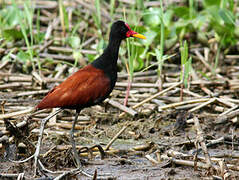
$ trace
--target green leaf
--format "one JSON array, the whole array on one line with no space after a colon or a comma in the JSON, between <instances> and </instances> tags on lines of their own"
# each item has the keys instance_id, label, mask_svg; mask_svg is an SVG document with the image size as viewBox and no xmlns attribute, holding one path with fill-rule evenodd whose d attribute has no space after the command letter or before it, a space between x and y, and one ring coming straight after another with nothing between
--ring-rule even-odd
<instances>
[{"instance_id":1,"label":"green leaf","mask_svg":"<svg viewBox=\"0 0 239 180\"><path fill-rule=\"evenodd\" d=\"M103 52L103 48L104 49L106 45L104 39L101 39L97 45L96 50L100 52Z\"/></svg>"},{"instance_id":2,"label":"green leaf","mask_svg":"<svg viewBox=\"0 0 239 180\"><path fill-rule=\"evenodd\" d=\"M158 8L150 8L146 10L145 10L143 14L143 20L146 25L153 27L160 25L161 21L160 20L160 16L161 10Z\"/></svg>"},{"instance_id":3,"label":"green leaf","mask_svg":"<svg viewBox=\"0 0 239 180\"><path fill-rule=\"evenodd\" d=\"M95 4L96 12L94 16L93 17L96 24L99 29L101 25L101 17L100 4L100 0L95 0Z\"/></svg>"},{"instance_id":4,"label":"green leaf","mask_svg":"<svg viewBox=\"0 0 239 180\"><path fill-rule=\"evenodd\" d=\"M211 21L216 22L221 25L223 25L223 21L219 14L219 8L216 6L212 6L206 9L206 11L207 11L210 16L211 14Z\"/></svg>"},{"instance_id":5,"label":"green leaf","mask_svg":"<svg viewBox=\"0 0 239 180\"><path fill-rule=\"evenodd\" d=\"M190 57L185 64L185 68L184 83L184 84L186 88L188 84L188 80L189 76L192 66L191 67L192 61L192 57Z\"/></svg>"},{"instance_id":6,"label":"green leaf","mask_svg":"<svg viewBox=\"0 0 239 180\"><path fill-rule=\"evenodd\" d=\"M144 68L144 63L143 59L142 59L138 57L139 58L135 59L134 66L134 71L138 71L142 70L143 66Z\"/></svg>"},{"instance_id":7,"label":"green leaf","mask_svg":"<svg viewBox=\"0 0 239 180\"><path fill-rule=\"evenodd\" d=\"M184 6L178 6L176 7L175 7L172 9L174 13L174 15L175 15L180 18L187 19L189 19L190 15L189 17L189 8Z\"/></svg>"},{"instance_id":8,"label":"green leaf","mask_svg":"<svg viewBox=\"0 0 239 180\"><path fill-rule=\"evenodd\" d=\"M206 9L208 6L218 6L219 8L221 1L222 0L203 0L203 4Z\"/></svg>"},{"instance_id":9,"label":"green leaf","mask_svg":"<svg viewBox=\"0 0 239 180\"><path fill-rule=\"evenodd\" d=\"M133 45L135 48L134 52L135 50L133 57L134 55L134 61L133 65L134 71L140 71L144 66L144 59L143 61L144 57L144 50L145 48L141 46Z\"/></svg>"},{"instance_id":10,"label":"green leaf","mask_svg":"<svg viewBox=\"0 0 239 180\"><path fill-rule=\"evenodd\" d=\"M3 56L1 60L4 62L7 61L11 61L11 60L10 56L13 51L12 49L7 55Z\"/></svg>"},{"instance_id":11,"label":"green leaf","mask_svg":"<svg viewBox=\"0 0 239 180\"><path fill-rule=\"evenodd\" d=\"M22 11L18 12L16 10L13 6L9 6L11 7L8 7L4 9L3 8L0 12L0 15L3 19L2 25L6 25L4 27L8 28L12 28L18 24L18 18L19 14L22 18L23 14Z\"/></svg>"},{"instance_id":12,"label":"green leaf","mask_svg":"<svg viewBox=\"0 0 239 180\"><path fill-rule=\"evenodd\" d=\"M239 39L239 27L236 27L234 33L237 39L238 37Z\"/></svg>"},{"instance_id":13,"label":"green leaf","mask_svg":"<svg viewBox=\"0 0 239 180\"><path fill-rule=\"evenodd\" d=\"M183 46L182 44L180 49L181 55L181 62L182 66L184 63L185 65L188 59L188 48L187 41L184 41Z\"/></svg>"},{"instance_id":14,"label":"green leaf","mask_svg":"<svg viewBox=\"0 0 239 180\"><path fill-rule=\"evenodd\" d=\"M230 34L233 32L235 27L231 20L227 17L230 17L229 12L228 14L225 10L220 10L215 6L211 6L211 7L207 9L208 14L209 12L210 18L210 24L211 28L215 30L219 35L220 36L224 36L225 33ZM221 15L219 12L221 11ZM226 23L227 22L229 23Z\"/></svg>"},{"instance_id":15,"label":"green leaf","mask_svg":"<svg viewBox=\"0 0 239 180\"><path fill-rule=\"evenodd\" d=\"M175 45L177 43L178 39L179 38L175 35L176 36L169 37L169 38L165 40L165 48L168 49Z\"/></svg>"},{"instance_id":16,"label":"green leaf","mask_svg":"<svg viewBox=\"0 0 239 180\"><path fill-rule=\"evenodd\" d=\"M78 61L82 59L83 57L82 53L78 50L74 50L73 53L73 57L75 60L75 61L74 65L77 66Z\"/></svg>"},{"instance_id":17,"label":"green leaf","mask_svg":"<svg viewBox=\"0 0 239 180\"><path fill-rule=\"evenodd\" d=\"M138 10L143 9L144 9L144 1L142 0L137 0L135 1L137 9L140 9Z\"/></svg>"},{"instance_id":18,"label":"green leaf","mask_svg":"<svg viewBox=\"0 0 239 180\"><path fill-rule=\"evenodd\" d=\"M23 62L24 63L28 62L30 59L29 53L25 52L21 50L17 53L17 59Z\"/></svg>"},{"instance_id":19,"label":"green leaf","mask_svg":"<svg viewBox=\"0 0 239 180\"><path fill-rule=\"evenodd\" d=\"M142 59L145 59L147 55L147 53L149 50L149 46L145 46L143 49L143 51L140 55L139 57Z\"/></svg>"},{"instance_id":20,"label":"green leaf","mask_svg":"<svg viewBox=\"0 0 239 180\"><path fill-rule=\"evenodd\" d=\"M172 18L174 14L172 13L174 13L173 10L169 9L163 14L163 21L165 26L168 27L169 27L172 21Z\"/></svg>"},{"instance_id":21,"label":"green leaf","mask_svg":"<svg viewBox=\"0 0 239 180\"><path fill-rule=\"evenodd\" d=\"M226 24L231 25L235 25L235 18L232 13L233 12L228 11L230 10L224 9L220 9L219 12L220 17L222 18L225 23Z\"/></svg>"},{"instance_id":22,"label":"green leaf","mask_svg":"<svg viewBox=\"0 0 239 180\"><path fill-rule=\"evenodd\" d=\"M95 60L96 56L96 55L91 54L87 54L87 58L89 62L93 62Z\"/></svg>"},{"instance_id":23,"label":"green leaf","mask_svg":"<svg viewBox=\"0 0 239 180\"><path fill-rule=\"evenodd\" d=\"M18 40L23 38L23 36L22 32L14 28L12 29L7 29L3 30L3 37L8 40Z\"/></svg>"},{"instance_id":24,"label":"green leaf","mask_svg":"<svg viewBox=\"0 0 239 180\"><path fill-rule=\"evenodd\" d=\"M193 21L191 21L194 28L200 30L200 31L204 29L209 20L208 15L200 14L198 16L193 19L191 20Z\"/></svg>"},{"instance_id":25,"label":"green leaf","mask_svg":"<svg viewBox=\"0 0 239 180\"><path fill-rule=\"evenodd\" d=\"M197 33L197 38L199 41L200 42L204 44L208 44L208 39L205 32L201 31Z\"/></svg>"},{"instance_id":26,"label":"green leaf","mask_svg":"<svg viewBox=\"0 0 239 180\"><path fill-rule=\"evenodd\" d=\"M80 36L70 36L67 40L67 41L69 44L73 49L77 49L80 48L81 42L80 38L78 37Z\"/></svg>"},{"instance_id":27,"label":"green leaf","mask_svg":"<svg viewBox=\"0 0 239 180\"><path fill-rule=\"evenodd\" d=\"M147 38L145 40L141 40L142 43L147 46L151 45L157 35L158 34L154 31L150 30L148 31L144 33L143 33Z\"/></svg>"}]
</instances>

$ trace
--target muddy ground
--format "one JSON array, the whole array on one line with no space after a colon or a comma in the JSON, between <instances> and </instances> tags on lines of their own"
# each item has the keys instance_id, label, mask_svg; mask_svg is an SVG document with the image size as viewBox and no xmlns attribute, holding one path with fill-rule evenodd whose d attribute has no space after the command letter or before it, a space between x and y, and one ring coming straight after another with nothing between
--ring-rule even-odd
<instances>
[{"instance_id":1,"label":"muddy ground","mask_svg":"<svg viewBox=\"0 0 239 180\"><path fill-rule=\"evenodd\" d=\"M187 88L179 83L182 70L180 55L180 42L175 42L169 49L165 49L165 55L173 56L163 63L161 82L159 81L156 56L152 57L148 63L151 67L147 71L135 72L130 93L127 108L122 108L128 85L128 74L123 60L127 61L126 43L122 43L122 51L118 62L119 74L116 86L109 99L103 104L82 110L76 126L75 138L77 145L77 149L82 159L82 171L73 171L76 167L69 139L69 135L75 111L65 110L54 117L47 123L44 133L40 154L40 160L46 169L38 167L35 174L34 162L33 158L21 163L12 161L20 161L33 155L36 147L41 120L56 110L51 109L34 112L34 108L51 88L57 85L78 69L72 65L78 62L79 68L89 63L89 59L103 51L95 45L107 43L107 34L109 25L112 21L107 0L102 6L102 35L92 17L94 4L87 4L92 1L63 1L66 8L66 13L69 17L69 31L64 28L63 15L60 15L58 1L39 1L36 7L39 12L39 32L48 35L39 43L32 46L33 58L29 60L28 48L23 37L11 41L1 38L0 57L0 168L0 179L120 179L126 180L163 179L239 179L239 141L238 118L239 113L238 48L221 49L217 66L213 64L220 46L214 36L209 36L206 44L199 43L195 38L195 33L185 35L185 39L190 41L189 54L192 59L192 70L189 75ZM123 0L115 12L115 20L124 17L121 6L126 7L126 14L132 7L131 1ZM74 37L82 45L78 49L72 48L67 41L74 29ZM38 33L35 13L34 20L33 33ZM11 30L20 33L20 26L16 25ZM156 44L148 49L152 50L160 45ZM19 10L23 10L21 3ZM5 7L13 5L9 3Z\"/></svg>"},{"instance_id":2,"label":"muddy ground","mask_svg":"<svg viewBox=\"0 0 239 180\"><path fill-rule=\"evenodd\" d=\"M109 150L104 152L103 155L95 148L87 154L84 148L81 154L83 159L83 170L90 175L93 175L97 169L97 177L104 179L211 179L220 178L228 174L230 179L237 179L239 175L237 171L238 167L238 147L237 124L227 120L219 123L216 114L207 112L212 111L214 107L210 105L194 113L189 112L188 110L170 109L158 112L156 106L150 110L146 108L139 110L139 114L135 117L128 115L119 118L120 110L106 103L101 106L99 105L89 108L82 111L76 129L75 137L79 149L84 146L89 148L97 144L104 149L108 143L123 127L128 126L112 145ZM36 145L40 120L51 112L49 109L44 111L34 115L28 114L21 117L11 117L5 119L5 124L1 124L1 133L8 137L6 141L2 142L1 151L1 161L0 166L2 178L6 175L5 179L15 179L21 172L26 179L33 179L34 172L33 159L23 163L9 162L9 159L19 160L28 157L34 153L34 148L29 143ZM71 126L71 121L74 115L74 111L65 111L52 120L51 119L46 128L41 149L41 155L40 159L46 168L52 171L69 171L76 167L72 156L71 147L69 141L69 133ZM38 101L39 96L35 97L16 98L12 97L12 93L3 92L1 97L7 101L3 107L7 109L14 105L23 106L34 106ZM207 145L207 150L210 155L212 168L205 168L205 166L197 165L197 163L201 163L206 164L204 153L197 142L198 140L197 129L194 124L195 117L199 119L203 134L203 140ZM63 172L51 173L39 170L34 178L39 178L48 177L52 180ZM93 179L78 172L67 175L62 179ZM12 125L16 125L25 120L27 123L21 127L13 126L14 130L8 129L10 133L6 131L5 125L9 121ZM221 138L223 139L211 144L209 143ZM117 98L114 95L118 93L113 92L113 100ZM11 103L8 107L8 99ZM189 162L194 163L189 166ZM12 103L15 98L16 102ZM15 112L15 108L11 111ZM223 169L223 173L219 171ZM9 178L12 174L13 178ZM185 159L187 163L183 162Z\"/></svg>"}]
</instances>

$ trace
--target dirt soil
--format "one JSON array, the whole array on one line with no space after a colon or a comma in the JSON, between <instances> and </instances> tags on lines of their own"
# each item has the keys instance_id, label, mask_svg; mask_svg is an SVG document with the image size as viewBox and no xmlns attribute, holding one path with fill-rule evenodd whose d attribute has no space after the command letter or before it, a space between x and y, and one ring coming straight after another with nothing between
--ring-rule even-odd
<instances>
[{"instance_id":1,"label":"dirt soil","mask_svg":"<svg viewBox=\"0 0 239 180\"><path fill-rule=\"evenodd\" d=\"M101 106L96 106L82 111L75 135L76 141L80 148L84 146L89 147L96 145L104 147L111 140L114 135L127 125L126 129L113 144L109 151L105 151L104 158L100 153L94 149L88 155L84 152L81 153L83 158L83 170L88 174L93 175L97 169L97 177L104 179L206 179L211 179L217 172L198 167L191 167L187 165L181 165L173 161L174 157L180 160L187 160L196 163L195 154L199 157L205 157L202 150L197 153L195 145L197 136L197 132L193 124L185 121L198 114L188 113L187 111L177 110L164 111L160 113L154 111L147 115L140 115L135 118L129 116L119 119L118 116L120 112L114 108L110 107L106 109ZM75 165L69 144L69 127L57 127L61 121L57 116L57 120L50 121L45 131L43 142L41 149L41 160L45 167L52 171L68 171L74 169ZM34 153L34 149L27 144L25 138L32 143L36 143L38 133L32 130L39 128L39 121L35 121L33 116L28 116L28 122L26 126L18 129L23 137L14 138L10 144L3 146L0 167L2 174L18 174L23 171L25 179L31 179L33 175L33 160L23 163L8 162L7 158L18 160L23 159ZM213 122L213 117L209 118L208 114L200 113L200 122L204 133L204 138L209 141L211 140L229 136L228 131L236 134L236 129L230 124L226 125L215 125ZM209 154L223 159L225 164L231 164L238 165L238 161L234 156L238 151L238 139L235 137L233 145L234 150L228 139L208 147ZM78 172L64 177L63 179L93 179ZM59 172L55 174L39 171L36 177L42 178L47 176L50 180L63 172ZM187 154L189 156L176 155L170 158L164 158L170 150ZM234 179L239 177L239 173L236 171L228 170ZM58 115L64 117L75 113L68 111ZM145 157L148 155L156 161L154 162ZM16 119L10 122L21 122L21 119ZM14 179L17 177L9 178L4 179ZM18 148L15 147L18 143ZM218 163L212 162L216 165Z\"/></svg>"}]
</instances>

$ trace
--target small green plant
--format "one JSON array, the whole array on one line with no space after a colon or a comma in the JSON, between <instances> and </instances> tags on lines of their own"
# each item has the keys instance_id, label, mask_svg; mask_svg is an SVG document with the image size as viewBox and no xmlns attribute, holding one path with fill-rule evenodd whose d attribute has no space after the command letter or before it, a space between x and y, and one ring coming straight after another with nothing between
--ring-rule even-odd
<instances>
[{"instance_id":1,"label":"small green plant","mask_svg":"<svg viewBox=\"0 0 239 180\"><path fill-rule=\"evenodd\" d=\"M37 12L36 25L36 29L37 33L35 34L34 35L34 43L37 44L41 44L43 42L45 34L41 32L40 31L40 11L38 8Z\"/></svg>"},{"instance_id":2,"label":"small green plant","mask_svg":"<svg viewBox=\"0 0 239 180\"><path fill-rule=\"evenodd\" d=\"M23 12L19 9L15 0L12 0L12 3L17 16L17 22L20 26L21 32L24 38L25 42L27 46L27 51L25 52L21 51L17 54L17 58L20 60L25 61L25 66L26 64L29 59L32 66L33 71L35 71L35 66L33 58L34 54L33 47L34 40L33 31L33 19L34 9L33 5L30 0L24 2L24 10ZM28 39L28 35L29 33L30 37Z\"/></svg>"},{"instance_id":3,"label":"small green plant","mask_svg":"<svg viewBox=\"0 0 239 180\"><path fill-rule=\"evenodd\" d=\"M186 88L188 85L188 79L190 71L192 59L191 56L189 59L188 56L188 46L187 41L184 41L184 43L181 43L180 49L181 59L181 74L180 78L183 82Z\"/></svg>"},{"instance_id":4,"label":"small green plant","mask_svg":"<svg viewBox=\"0 0 239 180\"><path fill-rule=\"evenodd\" d=\"M149 45L155 40L159 33L160 38L160 42L159 40L160 45L159 47L157 46L154 51L156 55L156 58L158 62L158 77L160 82L162 82L162 72L163 62L164 64L163 58L165 43L165 22L166 18L169 18L166 15L164 18L164 13L162 0L160 0L160 8L150 8L146 10L145 11L143 15L144 22L151 28L144 34L147 34L149 36L149 40L146 40L145 42L147 51L149 49ZM162 89L162 83L159 83L159 89Z\"/></svg>"},{"instance_id":5,"label":"small green plant","mask_svg":"<svg viewBox=\"0 0 239 180\"><path fill-rule=\"evenodd\" d=\"M221 52L222 49L228 49L236 44L238 40L237 41L238 34L236 25L235 20L236 19L234 11L234 3L232 0L226 1L225 0L219 1L214 1L204 0L203 3L205 10L204 12L206 13L210 20L209 26L209 30L211 29L214 33L216 35L214 35L218 43L218 47L216 51L216 54L214 62L213 71L212 73L215 74L219 61L219 56Z\"/></svg>"},{"instance_id":6,"label":"small green plant","mask_svg":"<svg viewBox=\"0 0 239 180\"><path fill-rule=\"evenodd\" d=\"M80 40L79 36L75 35L72 34L71 36L67 38L67 42L69 43L73 50L73 56L75 60L74 62L74 66L76 67L78 63L78 61L82 59L83 56L80 51L81 49L81 38Z\"/></svg>"},{"instance_id":7,"label":"small green plant","mask_svg":"<svg viewBox=\"0 0 239 180\"><path fill-rule=\"evenodd\" d=\"M95 4L96 12L92 14L94 22L95 22L97 28L97 32L100 37L102 38L102 34L101 29L102 28L101 25L101 9L100 11L101 7L100 0L95 0L94 2Z\"/></svg>"},{"instance_id":8,"label":"small green plant","mask_svg":"<svg viewBox=\"0 0 239 180\"><path fill-rule=\"evenodd\" d=\"M192 58L188 58L188 46L187 41L184 41L183 45L182 42L180 47L181 59L181 72L180 79L183 83L181 87L182 88L181 91L181 101L183 97L182 94L183 90L182 92L183 87L188 87L188 83L189 75L191 70Z\"/></svg>"},{"instance_id":9,"label":"small green plant","mask_svg":"<svg viewBox=\"0 0 239 180\"><path fill-rule=\"evenodd\" d=\"M128 75L128 85L125 98L124 105L127 105L128 98L130 89L131 89L131 85L133 81L134 72L138 70L141 70L144 66L143 58L144 50L143 46L139 43L138 43L133 39L126 39L127 52L127 56L128 58L126 62L125 60L125 64ZM131 13L130 17L134 17L134 23L135 21L137 25L139 21L139 17L136 17L134 14L136 6L135 6L131 8ZM131 28L136 31L139 32L136 25L135 29L131 24ZM125 8L124 10L124 21L127 22L126 16L125 13Z\"/></svg>"}]
</instances>

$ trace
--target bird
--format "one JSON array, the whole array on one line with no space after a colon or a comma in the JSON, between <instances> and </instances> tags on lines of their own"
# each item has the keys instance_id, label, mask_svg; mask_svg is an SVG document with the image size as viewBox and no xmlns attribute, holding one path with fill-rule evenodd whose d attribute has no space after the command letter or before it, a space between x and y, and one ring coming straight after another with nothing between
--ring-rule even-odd
<instances>
[{"instance_id":1,"label":"bird","mask_svg":"<svg viewBox=\"0 0 239 180\"><path fill-rule=\"evenodd\" d=\"M40 133L36 150L34 157L35 157L35 165L38 161L38 157L40 152L40 146L42 138L44 127L47 121L56 114L65 109L69 109L76 110L75 116L70 133L70 141L72 145L73 156L77 163L77 167L81 167L80 159L76 149L74 138L74 130L80 111L85 108L98 104L105 100L110 94L115 86L117 79L117 63L120 45L122 40L130 37L134 37L142 39L146 39L145 36L134 31L130 28L128 24L123 21L119 20L112 24L109 36L109 41L108 45L100 56L91 63L75 72L60 84L52 89L48 93L40 102L36 107L37 110L52 108L61 108L56 113L42 120L41 124Z\"/></svg>"}]
</instances>

